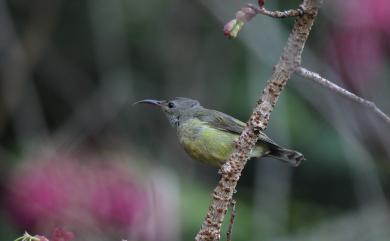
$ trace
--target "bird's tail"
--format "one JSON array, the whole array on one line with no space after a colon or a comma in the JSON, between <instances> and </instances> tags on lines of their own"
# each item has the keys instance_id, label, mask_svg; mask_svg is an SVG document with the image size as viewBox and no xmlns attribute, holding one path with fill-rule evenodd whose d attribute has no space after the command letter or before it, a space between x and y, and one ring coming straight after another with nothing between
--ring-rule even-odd
<instances>
[{"instance_id":1,"label":"bird's tail","mask_svg":"<svg viewBox=\"0 0 390 241\"><path fill-rule=\"evenodd\" d=\"M305 160L304 156L300 153L296 151L282 148L280 147L275 147L277 148L272 148L270 153L267 155L275 158L288 163L295 167L299 165L303 160Z\"/></svg>"}]
</instances>

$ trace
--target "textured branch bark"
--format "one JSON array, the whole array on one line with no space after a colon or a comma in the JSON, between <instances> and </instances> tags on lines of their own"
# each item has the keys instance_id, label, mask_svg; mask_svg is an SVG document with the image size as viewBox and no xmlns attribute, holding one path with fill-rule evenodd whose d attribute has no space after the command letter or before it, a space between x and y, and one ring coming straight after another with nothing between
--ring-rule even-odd
<instances>
[{"instance_id":1,"label":"textured branch bark","mask_svg":"<svg viewBox=\"0 0 390 241\"><path fill-rule=\"evenodd\" d=\"M209 241L216 240L220 240L220 230L229 205L242 171L248 159L248 155L258 139L259 131L266 129L272 111L277 101L280 94L290 77L300 65L301 61L301 55L306 41L308 37L319 7L321 0L303 0L301 8L306 9L304 13L296 18L292 31L289 36L287 43L279 60L275 66L271 77L267 82L267 84L244 130L236 142L235 149L227 162L220 170L221 178L212 195L212 201L202 226L194 240L205 240Z\"/></svg>"},{"instance_id":2,"label":"textured branch bark","mask_svg":"<svg viewBox=\"0 0 390 241\"><path fill-rule=\"evenodd\" d=\"M231 202L231 215L230 219L227 233L227 237L226 240L228 241L232 241L232 232L234 221L236 215L235 204L236 206L236 201L232 199Z\"/></svg>"},{"instance_id":3,"label":"textured branch bark","mask_svg":"<svg viewBox=\"0 0 390 241\"><path fill-rule=\"evenodd\" d=\"M374 102L369 101L354 94L348 91L326 79L322 77L317 73L308 70L302 67L299 67L296 71L296 73L305 78L312 80L317 83L323 86L340 95L365 106L371 110L388 124L390 124L390 117L377 107Z\"/></svg>"},{"instance_id":4,"label":"textured branch bark","mask_svg":"<svg viewBox=\"0 0 390 241\"><path fill-rule=\"evenodd\" d=\"M271 17L276 18L283 18L300 16L304 13L304 9L301 7L297 9L291 9L283 11L272 11L268 10L263 7L259 7L253 4L247 4L247 6L254 10L256 14L260 14Z\"/></svg>"}]
</instances>

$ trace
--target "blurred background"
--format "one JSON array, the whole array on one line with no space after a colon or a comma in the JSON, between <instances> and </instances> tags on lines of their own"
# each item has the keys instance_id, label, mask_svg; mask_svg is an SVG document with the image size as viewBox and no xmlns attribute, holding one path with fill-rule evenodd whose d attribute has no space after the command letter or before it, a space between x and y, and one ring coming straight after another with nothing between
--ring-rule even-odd
<instances>
[{"instance_id":1,"label":"blurred background","mask_svg":"<svg viewBox=\"0 0 390 241\"><path fill-rule=\"evenodd\" d=\"M210 194L218 179L217 170L191 160L180 147L175 135L162 113L148 106L131 106L134 101L147 98L166 99L181 96L197 99L206 107L220 110L243 120L247 120L279 57L293 23L293 19L281 20L258 16L245 26L236 40L226 40L221 29L246 2L234 0L167 1L89 0L70 1L58 0L7 0L0 3L0 240L13 240L25 231L48 236L56 226L72 231L77 240L123 240L158 241L191 240L199 229L211 199ZM390 156L390 127L370 111L296 75L289 82L272 114L267 134L283 146L301 151L308 160L297 169L268 158L249 162L238 185L237 214L233 231L233 240L338 240L389 240ZM303 65L351 91L373 101L386 113L390 114L390 47L390 2L383 0L327 0L322 8L304 50ZM301 1L268 0L265 6L270 9L296 8Z\"/></svg>"}]
</instances>

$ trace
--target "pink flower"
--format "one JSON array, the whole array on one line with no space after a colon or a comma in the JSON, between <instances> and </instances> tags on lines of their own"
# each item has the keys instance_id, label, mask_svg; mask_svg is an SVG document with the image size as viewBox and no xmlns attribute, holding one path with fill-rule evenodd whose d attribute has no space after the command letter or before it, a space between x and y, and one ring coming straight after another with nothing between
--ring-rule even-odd
<instances>
[{"instance_id":1,"label":"pink flower","mask_svg":"<svg viewBox=\"0 0 390 241\"><path fill-rule=\"evenodd\" d=\"M375 80L374 76L379 72L382 63L384 59L383 46L380 37L377 32L368 30L356 30L352 31L336 31L332 34L333 38L328 42L328 55L330 58L331 63L341 76L344 81L352 88L363 89L372 85Z\"/></svg>"},{"instance_id":2,"label":"pink flower","mask_svg":"<svg viewBox=\"0 0 390 241\"><path fill-rule=\"evenodd\" d=\"M33 166L28 164L17 171L9 184L8 189L9 190L8 201L9 210L12 216L19 225L25 228L37 226L41 219L51 218L51 219L56 216L62 216L61 212L67 209L69 204L68 193L70 188L71 182L68 181L68 177L70 180L74 174L72 169L76 169L66 158L61 161L55 162L40 162Z\"/></svg>"},{"instance_id":3,"label":"pink flower","mask_svg":"<svg viewBox=\"0 0 390 241\"><path fill-rule=\"evenodd\" d=\"M84 232L93 232L97 230L110 230L116 233L130 233L134 223L139 221L146 209L146 194L142 187L136 180L134 175L127 166L113 162L109 162L105 164L91 160L82 164L76 158L58 155L54 157L33 159L27 162L14 172L8 184L7 209L9 213L21 228L31 230L39 230L39 233L50 230L57 226L67 226L74 230L80 230ZM54 229L52 241L70 241L73 234L60 229Z\"/></svg>"},{"instance_id":4,"label":"pink flower","mask_svg":"<svg viewBox=\"0 0 390 241\"><path fill-rule=\"evenodd\" d=\"M73 233L69 231L65 231L64 229L60 228L55 228L53 232L51 237L51 241L69 241L75 238Z\"/></svg>"},{"instance_id":5,"label":"pink flower","mask_svg":"<svg viewBox=\"0 0 390 241\"><path fill-rule=\"evenodd\" d=\"M345 0L337 2L337 8L340 9L342 17L344 21L340 22L351 27L360 28L378 28L384 31L389 31L390 17L388 13L390 12L390 4L388 0L373 0L369 1L365 0Z\"/></svg>"},{"instance_id":6,"label":"pink flower","mask_svg":"<svg viewBox=\"0 0 390 241\"><path fill-rule=\"evenodd\" d=\"M94 182L95 184L92 189L90 195L90 202L89 206L93 215L100 223L103 226L109 225L123 228L130 227L136 220L140 218L140 215L145 208L145 196L143 192L130 177L128 172L122 169L118 166L112 166L107 169L97 168L94 172Z\"/></svg>"},{"instance_id":7,"label":"pink flower","mask_svg":"<svg viewBox=\"0 0 390 241\"><path fill-rule=\"evenodd\" d=\"M35 236L33 236L39 239L39 241L49 241L45 236L37 235Z\"/></svg>"},{"instance_id":8,"label":"pink flower","mask_svg":"<svg viewBox=\"0 0 390 241\"><path fill-rule=\"evenodd\" d=\"M375 84L376 75L381 72L386 56L387 43L390 39L390 2L387 0L374 0L370 1L362 0L347 0L343 1L336 1L335 9L340 11L337 23L331 33L328 41L327 52L330 62L338 72L349 87L356 91L363 90Z\"/></svg>"}]
</instances>

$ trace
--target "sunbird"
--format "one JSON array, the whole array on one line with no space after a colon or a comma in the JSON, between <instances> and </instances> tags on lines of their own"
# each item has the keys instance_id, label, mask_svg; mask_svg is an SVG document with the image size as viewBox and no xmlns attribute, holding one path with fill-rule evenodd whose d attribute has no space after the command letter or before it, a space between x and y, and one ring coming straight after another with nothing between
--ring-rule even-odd
<instances>
[{"instance_id":1,"label":"sunbird","mask_svg":"<svg viewBox=\"0 0 390 241\"><path fill-rule=\"evenodd\" d=\"M159 107L165 114L169 122L176 130L179 141L188 155L194 159L209 165L220 166L227 161L235 146L234 142L239 136L244 129L245 123L237 119L222 112L202 107L197 100L181 97L177 97L171 100L157 100L147 99L136 102L134 104L144 103L153 105ZM277 144L261 131L259 138L255 146L248 156L251 158L258 158L266 156L270 156L290 164L293 166L297 166L305 159L303 155L296 151L283 148Z\"/></svg>"}]
</instances>

